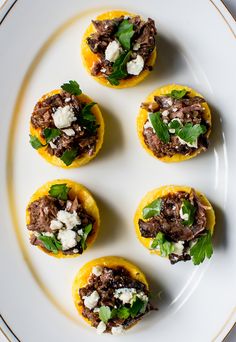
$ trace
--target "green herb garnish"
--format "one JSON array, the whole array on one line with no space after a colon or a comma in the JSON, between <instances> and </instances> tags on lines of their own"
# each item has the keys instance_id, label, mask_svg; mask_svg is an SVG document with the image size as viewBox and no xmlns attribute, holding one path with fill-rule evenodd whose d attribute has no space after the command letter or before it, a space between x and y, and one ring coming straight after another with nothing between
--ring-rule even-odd
<instances>
[{"instance_id":1,"label":"green herb garnish","mask_svg":"<svg viewBox=\"0 0 236 342\"><path fill-rule=\"evenodd\" d=\"M190 253L194 265L198 265L204 261L204 260L206 256L209 260L210 259L213 253L213 248L212 243L211 232L209 231L204 235L198 238L196 243L190 248Z\"/></svg>"},{"instance_id":2,"label":"green herb garnish","mask_svg":"<svg viewBox=\"0 0 236 342\"><path fill-rule=\"evenodd\" d=\"M118 309L114 309L116 310L116 316L121 319L127 319L130 315L130 308L124 306Z\"/></svg>"},{"instance_id":3,"label":"green herb garnish","mask_svg":"<svg viewBox=\"0 0 236 342\"><path fill-rule=\"evenodd\" d=\"M180 90L172 90L170 94L167 95L170 96L175 99L180 99L184 97L187 93L188 91L184 89Z\"/></svg>"},{"instance_id":4,"label":"green herb garnish","mask_svg":"<svg viewBox=\"0 0 236 342\"><path fill-rule=\"evenodd\" d=\"M187 123L187 124L181 127L176 131L176 135L187 143L192 144L197 140L200 135L206 133L207 129L205 125L196 124L194 125L191 123Z\"/></svg>"},{"instance_id":5,"label":"green herb garnish","mask_svg":"<svg viewBox=\"0 0 236 342\"><path fill-rule=\"evenodd\" d=\"M65 151L60 158L64 163L67 166L69 166L74 160L77 156L78 154L78 150L77 148L73 148L69 150L67 150Z\"/></svg>"},{"instance_id":6,"label":"green herb garnish","mask_svg":"<svg viewBox=\"0 0 236 342\"><path fill-rule=\"evenodd\" d=\"M104 322L105 323L109 322L108 321L111 317L111 311L109 307L107 306L101 306L99 310L99 316L100 320Z\"/></svg>"},{"instance_id":7,"label":"green herb garnish","mask_svg":"<svg viewBox=\"0 0 236 342\"><path fill-rule=\"evenodd\" d=\"M146 303L139 298L137 296L135 300L133 303L133 304L130 309L130 315L133 319L134 318L140 313L141 313L142 310L145 304Z\"/></svg>"},{"instance_id":8,"label":"green herb garnish","mask_svg":"<svg viewBox=\"0 0 236 342\"><path fill-rule=\"evenodd\" d=\"M45 128L43 132L47 144L52 140L61 135L61 131L59 129L53 128Z\"/></svg>"},{"instance_id":9,"label":"green herb garnish","mask_svg":"<svg viewBox=\"0 0 236 342\"><path fill-rule=\"evenodd\" d=\"M133 25L131 22L130 24L128 20L123 20L118 27L118 31L117 31L116 35L120 43L125 50L130 50L131 46L131 39L134 34Z\"/></svg>"},{"instance_id":10,"label":"green herb garnish","mask_svg":"<svg viewBox=\"0 0 236 342\"><path fill-rule=\"evenodd\" d=\"M170 139L170 135L168 130L168 126L165 124L161 118L161 114L160 112L157 112L149 114L149 118L154 129L156 133L160 140L164 142L164 143L168 143Z\"/></svg>"},{"instance_id":11,"label":"green herb garnish","mask_svg":"<svg viewBox=\"0 0 236 342\"><path fill-rule=\"evenodd\" d=\"M62 245L61 242L56 239L55 236L51 237L50 236L40 235L38 238L43 244L46 249L54 253L54 254L58 254L58 251L62 249Z\"/></svg>"},{"instance_id":12,"label":"green herb garnish","mask_svg":"<svg viewBox=\"0 0 236 342\"><path fill-rule=\"evenodd\" d=\"M182 126L178 119L173 119L168 125L169 130L172 129L176 130L175 131L175 132L179 130L178 129Z\"/></svg>"},{"instance_id":13,"label":"green herb garnish","mask_svg":"<svg viewBox=\"0 0 236 342\"><path fill-rule=\"evenodd\" d=\"M127 52L123 52L116 60L113 65L113 71L107 78L111 85L119 85L119 80L124 78L128 75L126 66L128 61L129 61L131 55L131 51Z\"/></svg>"},{"instance_id":14,"label":"green herb garnish","mask_svg":"<svg viewBox=\"0 0 236 342\"><path fill-rule=\"evenodd\" d=\"M194 216L196 209L190 202L190 201L184 199L182 203L181 209L183 214L187 214L188 218L187 220L182 221L183 224L187 226L192 226L194 222Z\"/></svg>"},{"instance_id":15,"label":"green herb garnish","mask_svg":"<svg viewBox=\"0 0 236 342\"><path fill-rule=\"evenodd\" d=\"M61 87L63 90L73 95L80 95L82 92L78 83L74 80L70 80L69 83L64 83Z\"/></svg>"},{"instance_id":16,"label":"green herb garnish","mask_svg":"<svg viewBox=\"0 0 236 342\"><path fill-rule=\"evenodd\" d=\"M49 191L49 195L60 200L62 200L66 201L68 198L68 194L71 188L66 185L68 184L64 183L62 184L55 184L51 186Z\"/></svg>"},{"instance_id":17,"label":"green herb garnish","mask_svg":"<svg viewBox=\"0 0 236 342\"><path fill-rule=\"evenodd\" d=\"M88 236L91 231L93 227L92 224L87 225L84 229L83 227L83 235L81 237L81 246L83 250L84 251L87 247L86 241Z\"/></svg>"},{"instance_id":18,"label":"green herb garnish","mask_svg":"<svg viewBox=\"0 0 236 342\"><path fill-rule=\"evenodd\" d=\"M47 145L42 144L39 139L35 136L30 135L30 142L31 146L35 149L38 149L45 146Z\"/></svg>"},{"instance_id":19,"label":"green herb garnish","mask_svg":"<svg viewBox=\"0 0 236 342\"><path fill-rule=\"evenodd\" d=\"M167 257L170 254L174 252L174 247L173 243L169 242L165 237L164 233L160 232L158 232L158 233L153 241L151 245L151 249L156 249L157 246L161 247L160 248L161 256Z\"/></svg>"},{"instance_id":20,"label":"green herb garnish","mask_svg":"<svg viewBox=\"0 0 236 342\"><path fill-rule=\"evenodd\" d=\"M96 117L94 115L91 111L91 108L95 105L97 104L94 102L89 102L91 103L87 103L82 109L81 113L84 119L88 121L96 121Z\"/></svg>"},{"instance_id":21,"label":"green herb garnish","mask_svg":"<svg viewBox=\"0 0 236 342\"><path fill-rule=\"evenodd\" d=\"M143 208L142 213L144 219L147 219L160 214L162 202L161 198L158 198L149 204L145 207Z\"/></svg>"}]
</instances>

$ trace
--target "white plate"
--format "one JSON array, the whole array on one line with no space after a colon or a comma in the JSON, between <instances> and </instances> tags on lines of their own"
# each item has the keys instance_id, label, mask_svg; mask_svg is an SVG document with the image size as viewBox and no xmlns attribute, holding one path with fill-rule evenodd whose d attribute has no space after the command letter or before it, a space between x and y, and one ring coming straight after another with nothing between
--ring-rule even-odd
<instances>
[{"instance_id":1,"label":"white plate","mask_svg":"<svg viewBox=\"0 0 236 342\"><path fill-rule=\"evenodd\" d=\"M104 255L120 255L133 261L145 271L151 283L153 291L162 291L158 312L151 314L125 335L115 339L130 342L154 338L160 341L200 341L221 340L232 326L235 319L235 269L236 221L234 192L235 166L235 99L236 53L235 38L236 26L219 1L169 0L146 0L137 4L131 0L95 1L62 0L40 1L21 0L16 2L2 23L0 32L1 60L0 66L1 84L0 98L1 108L0 142L1 146L1 187L0 198L1 208L0 223L1 229L0 252L1 267L0 298L2 316L16 337L12 336L2 321L1 327L13 340L17 338L23 341L68 341L97 339L107 341L110 336L97 336L95 330L86 325L77 315L71 296L71 285L76 272L87 260ZM169 183L190 185L199 189L206 194L215 207L217 218L214 242L215 252L213 258L197 268L190 262L171 266L167 260L149 255L136 239L133 226L133 215L142 196L150 189ZM103 109L106 126L105 143L97 158L89 164L79 169L63 170L47 164L28 144L28 127L30 114L35 103L42 94L71 79L77 79L84 92L91 96ZM121 90L109 89L96 83L81 66L80 45L82 35L90 20L100 13L113 8L122 8L156 20L159 35L158 63L151 76L135 88ZM155 87L172 82L189 85L202 93L211 105L213 116L213 128L209 150L191 161L170 165L164 164L149 156L141 147L136 134L136 116L141 102ZM82 183L90 189L97 200L102 218L101 232L93 248L82 256L71 260L58 260L47 256L29 244L25 224L25 208L32 193L47 180L67 177Z\"/></svg>"}]
</instances>

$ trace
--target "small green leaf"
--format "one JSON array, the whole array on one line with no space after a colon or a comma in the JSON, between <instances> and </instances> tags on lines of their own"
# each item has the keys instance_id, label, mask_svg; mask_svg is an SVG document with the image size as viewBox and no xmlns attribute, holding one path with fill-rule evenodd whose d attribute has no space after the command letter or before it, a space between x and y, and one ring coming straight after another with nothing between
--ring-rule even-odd
<instances>
[{"instance_id":1,"label":"small green leaf","mask_svg":"<svg viewBox=\"0 0 236 342\"><path fill-rule=\"evenodd\" d=\"M47 145L42 144L36 136L34 136L30 135L30 142L31 146L35 149L38 149Z\"/></svg>"},{"instance_id":2,"label":"small green leaf","mask_svg":"<svg viewBox=\"0 0 236 342\"><path fill-rule=\"evenodd\" d=\"M108 81L113 85L119 85L119 80L124 78L128 75L126 66L128 61L129 61L131 55L131 51L127 52L123 52L117 59L114 63L113 66L113 70L111 74L107 77Z\"/></svg>"},{"instance_id":3,"label":"small green leaf","mask_svg":"<svg viewBox=\"0 0 236 342\"><path fill-rule=\"evenodd\" d=\"M48 143L55 138L61 135L61 131L59 129L53 128L45 128L43 132L44 136L46 140L46 143Z\"/></svg>"},{"instance_id":4,"label":"small green leaf","mask_svg":"<svg viewBox=\"0 0 236 342\"><path fill-rule=\"evenodd\" d=\"M172 90L170 94L167 94L170 96L175 99L180 99L184 97L187 93L188 91L184 89L180 90Z\"/></svg>"},{"instance_id":5,"label":"small green leaf","mask_svg":"<svg viewBox=\"0 0 236 342\"><path fill-rule=\"evenodd\" d=\"M173 119L168 125L169 130L171 129L175 130L175 134L179 129L181 126L182 128L182 125L179 121L178 119Z\"/></svg>"},{"instance_id":6,"label":"small green leaf","mask_svg":"<svg viewBox=\"0 0 236 342\"><path fill-rule=\"evenodd\" d=\"M105 323L109 322L108 321L111 317L111 311L109 307L107 306L101 306L99 310L99 316L100 320L104 322Z\"/></svg>"},{"instance_id":7,"label":"small green leaf","mask_svg":"<svg viewBox=\"0 0 236 342\"><path fill-rule=\"evenodd\" d=\"M75 81L71 80L70 79L69 83L64 83L61 87L63 90L73 95L80 95L82 92L78 83L74 80Z\"/></svg>"},{"instance_id":8,"label":"small green leaf","mask_svg":"<svg viewBox=\"0 0 236 342\"><path fill-rule=\"evenodd\" d=\"M130 308L124 306L116 310L116 316L121 319L127 319L130 315Z\"/></svg>"},{"instance_id":9,"label":"small green leaf","mask_svg":"<svg viewBox=\"0 0 236 342\"><path fill-rule=\"evenodd\" d=\"M74 160L77 156L78 154L78 150L77 148L73 148L69 150L67 150L65 151L60 158L64 163L65 165L69 166Z\"/></svg>"},{"instance_id":10,"label":"small green leaf","mask_svg":"<svg viewBox=\"0 0 236 342\"><path fill-rule=\"evenodd\" d=\"M160 214L162 202L161 198L158 198L145 207L143 208L142 213L144 219L147 219Z\"/></svg>"},{"instance_id":11,"label":"small green leaf","mask_svg":"<svg viewBox=\"0 0 236 342\"><path fill-rule=\"evenodd\" d=\"M89 102L91 103L87 103L83 108L81 112L81 113L83 117L83 119L94 122L96 122L96 118L94 114L91 112L91 108L95 105L97 104L94 102Z\"/></svg>"},{"instance_id":12,"label":"small green leaf","mask_svg":"<svg viewBox=\"0 0 236 342\"><path fill-rule=\"evenodd\" d=\"M132 318L134 318L139 314L143 307L145 303L139 298L137 296L136 299L130 309L130 314Z\"/></svg>"},{"instance_id":13,"label":"small green leaf","mask_svg":"<svg viewBox=\"0 0 236 342\"><path fill-rule=\"evenodd\" d=\"M188 215L188 219L183 221L182 223L187 226L192 226L194 222L194 216L196 209L190 202L190 201L184 199L182 203L181 210L182 208L182 213Z\"/></svg>"},{"instance_id":14,"label":"small green leaf","mask_svg":"<svg viewBox=\"0 0 236 342\"><path fill-rule=\"evenodd\" d=\"M68 198L68 194L71 188L66 186L68 185L65 183L61 184L55 184L50 187L49 194L51 196L60 199L58 200L62 200L66 201Z\"/></svg>"},{"instance_id":15,"label":"small green leaf","mask_svg":"<svg viewBox=\"0 0 236 342\"><path fill-rule=\"evenodd\" d=\"M40 235L38 238L43 244L46 249L54 253L54 254L58 254L58 251L62 249L62 247L61 242L56 239L55 236L51 237L50 236Z\"/></svg>"},{"instance_id":16,"label":"small green leaf","mask_svg":"<svg viewBox=\"0 0 236 342\"><path fill-rule=\"evenodd\" d=\"M160 112L157 112L149 114L149 118L154 129L157 135L162 142L167 143L168 143L170 139L170 135L168 130L168 126L165 124L161 118L161 114Z\"/></svg>"},{"instance_id":17,"label":"small green leaf","mask_svg":"<svg viewBox=\"0 0 236 342\"><path fill-rule=\"evenodd\" d=\"M177 136L186 142L190 144L192 144L197 140L200 135L206 133L207 129L206 126L198 124L193 125L192 123L187 123L187 124L180 128L179 128L177 132L176 131Z\"/></svg>"},{"instance_id":18,"label":"small green leaf","mask_svg":"<svg viewBox=\"0 0 236 342\"><path fill-rule=\"evenodd\" d=\"M211 232L209 231L204 235L203 235L197 239L197 241L190 249L190 255L192 256L192 260L194 265L198 265L204 261L204 260L206 256L209 260L210 259L213 253L213 250Z\"/></svg>"},{"instance_id":19,"label":"small green leaf","mask_svg":"<svg viewBox=\"0 0 236 342\"><path fill-rule=\"evenodd\" d=\"M89 234L92 230L93 226L94 225L90 224L88 225L84 228L83 229L83 235L81 237L81 244L83 251L87 248L87 246L86 241Z\"/></svg>"},{"instance_id":20,"label":"small green leaf","mask_svg":"<svg viewBox=\"0 0 236 342\"><path fill-rule=\"evenodd\" d=\"M156 249L158 245L160 248L161 256L166 257L173 252L174 252L174 247L173 243L172 243L167 240L166 239L164 233L160 232L158 232L158 233L153 241L151 245L151 249Z\"/></svg>"},{"instance_id":21,"label":"small green leaf","mask_svg":"<svg viewBox=\"0 0 236 342\"><path fill-rule=\"evenodd\" d=\"M131 22L130 24L128 20L123 20L118 27L118 30L116 34L120 43L125 50L130 50L131 44L131 39L134 34L133 25Z\"/></svg>"}]
</instances>

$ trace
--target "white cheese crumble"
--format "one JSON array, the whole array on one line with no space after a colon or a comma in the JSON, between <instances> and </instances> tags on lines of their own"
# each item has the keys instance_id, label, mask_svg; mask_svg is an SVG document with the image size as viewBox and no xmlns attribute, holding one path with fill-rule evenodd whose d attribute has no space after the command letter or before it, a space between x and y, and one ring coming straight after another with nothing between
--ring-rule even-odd
<instances>
[{"instance_id":1,"label":"white cheese crumble","mask_svg":"<svg viewBox=\"0 0 236 342\"><path fill-rule=\"evenodd\" d=\"M139 49L141 45L139 43L135 43L133 46L133 50L135 51L139 50Z\"/></svg>"},{"instance_id":2,"label":"white cheese crumble","mask_svg":"<svg viewBox=\"0 0 236 342\"><path fill-rule=\"evenodd\" d=\"M111 331L112 335L120 335L124 333L124 330L122 325L116 327L112 327Z\"/></svg>"},{"instance_id":3,"label":"white cheese crumble","mask_svg":"<svg viewBox=\"0 0 236 342\"><path fill-rule=\"evenodd\" d=\"M52 237L54 237L54 234L49 232L44 232L46 233L42 233L43 236Z\"/></svg>"},{"instance_id":4,"label":"white cheese crumble","mask_svg":"<svg viewBox=\"0 0 236 342\"><path fill-rule=\"evenodd\" d=\"M96 329L97 334L101 334L105 332L106 328L106 325L102 320L98 325Z\"/></svg>"},{"instance_id":5,"label":"white cheese crumble","mask_svg":"<svg viewBox=\"0 0 236 342\"><path fill-rule=\"evenodd\" d=\"M68 129L64 129L63 132L68 136L74 136L75 135L75 131L71 128L66 128Z\"/></svg>"},{"instance_id":6,"label":"white cheese crumble","mask_svg":"<svg viewBox=\"0 0 236 342\"><path fill-rule=\"evenodd\" d=\"M55 126L60 129L69 127L73 121L76 121L76 117L75 116L72 108L68 105L67 105L63 107L58 107L54 113L52 115L54 122Z\"/></svg>"},{"instance_id":7,"label":"white cheese crumble","mask_svg":"<svg viewBox=\"0 0 236 342\"><path fill-rule=\"evenodd\" d=\"M117 298L122 301L123 304L130 304L132 302L133 298L136 293L136 289L132 288L120 288L115 290L114 297Z\"/></svg>"},{"instance_id":8,"label":"white cheese crumble","mask_svg":"<svg viewBox=\"0 0 236 342\"><path fill-rule=\"evenodd\" d=\"M84 233L83 229L79 229L77 232L78 235L83 236L84 234Z\"/></svg>"},{"instance_id":9,"label":"white cheese crumble","mask_svg":"<svg viewBox=\"0 0 236 342\"><path fill-rule=\"evenodd\" d=\"M179 255L179 256L183 254L184 245L184 241L180 241L176 243L174 243L174 252L172 253Z\"/></svg>"},{"instance_id":10,"label":"white cheese crumble","mask_svg":"<svg viewBox=\"0 0 236 342\"><path fill-rule=\"evenodd\" d=\"M51 141L50 140L49 144L52 149L56 149L58 147Z\"/></svg>"},{"instance_id":11,"label":"white cheese crumble","mask_svg":"<svg viewBox=\"0 0 236 342\"><path fill-rule=\"evenodd\" d=\"M141 71L142 71L144 66L144 62L143 58L139 55L137 55L136 59L134 59L128 62L127 65L127 70L128 74L135 75L139 75Z\"/></svg>"},{"instance_id":12,"label":"white cheese crumble","mask_svg":"<svg viewBox=\"0 0 236 342\"><path fill-rule=\"evenodd\" d=\"M63 227L63 223L57 220L51 220L50 227L52 230L59 230Z\"/></svg>"},{"instance_id":13,"label":"white cheese crumble","mask_svg":"<svg viewBox=\"0 0 236 342\"><path fill-rule=\"evenodd\" d=\"M169 115L169 111L167 110L165 110L161 113L163 117L165 117Z\"/></svg>"},{"instance_id":14,"label":"white cheese crumble","mask_svg":"<svg viewBox=\"0 0 236 342\"><path fill-rule=\"evenodd\" d=\"M182 209L182 205L179 212L180 216L180 218L184 220L184 221L188 221L189 217L190 216L186 213L184 214Z\"/></svg>"},{"instance_id":15,"label":"white cheese crumble","mask_svg":"<svg viewBox=\"0 0 236 342\"><path fill-rule=\"evenodd\" d=\"M100 310L100 308L99 307L95 307L93 311L94 313L98 313Z\"/></svg>"},{"instance_id":16,"label":"white cheese crumble","mask_svg":"<svg viewBox=\"0 0 236 342\"><path fill-rule=\"evenodd\" d=\"M75 232L71 230L60 230L58 234L58 239L61 241L62 245L62 250L67 250L71 248L76 246L77 245L76 236L76 232Z\"/></svg>"},{"instance_id":17,"label":"white cheese crumble","mask_svg":"<svg viewBox=\"0 0 236 342\"><path fill-rule=\"evenodd\" d=\"M58 220L65 224L66 228L70 230L71 229L72 229L77 225L81 224L81 221L76 212L75 210L73 213L68 213L70 212L63 210L59 210L57 214L57 220Z\"/></svg>"},{"instance_id":18,"label":"white cheese crumble","mask_svg":"<svg viewBox=\"0 0 236 342\"><path fill-rule=\"evenodd\" d=\"M153 127L150 121L151 120L147 120L147 121L144 125L145 130L147 128L152 128L153 130Z\"/></svg>"},{"instance_id":19,"label":"white cheese crumble","mask_svg":"<svg viewBox=\"0 0 236 342\"><path fill-rule=\"evenodd\" d=\"M147 295L142 291L138 293L137 292L137 297L141 299L142 301L147 302L148 302L149 299Z\"/></svg>"},{"instance_id":20,"label":"white cheese crumble","mask_svg":"<svg viewBox=\"0 0 236 342\"><path fill-rule=\"evenodd\" d=\"M92 292L91 295L87 296L85 296L83 297L84 301L84 305L91 310L91 309L95 308L98 302L100 297L97 291L96 290Z\"/></svg>"},{"instance_id":21,"label":"white cheese crumble","mask_svg":"<svg viewBox=\"0 0 236 342\"><path fill-rule=\"evenodd\" d=\"M116 60L119 56L122 51L122 49L119 43L115 40L111 42L110 42L107 47L105 51L105 59L111 62L115 62Z\"/></svg>"},{"instance_id":22,"label":"white cheese crumble","mask_svg":"<svg viewBox=\"0 0 236 342\"><path fill-rule=\"evenodd\" d=\"M103 73L107 72L106 71L106 67L105 69L104 67L99 70Z\"/></svg>"},{"instance_id":23,"label":"white cheese crumble","mask_svg":"<svg viewBox=\"0 0 236 342\"><path fill-rule=\"evenodd\" d=\"M94 266L92 269L92 273L98 277L99 276L102 274L103 268L100 266Z\"/></svg>"},{"instance_id":24,"label":"white cheese crumble","mask_svg":"<svg viewBox=\"0 0 236 342\"><path fill-rule=\"evenodd\" d=\"M75 254L79 252L79 251L76 247L74 250L73 248L73 253L75 253Z\"/></svg>"},{"instance_id":25,"label":"white cheese crumble","mask_svg":"<svg viewBox=\"0 0 236 342\"><path fill-rule=\"evenodd\" d=\"M198 146L198 139L196 139L196 141L191 144L183 140L179 137L178 138L181 144L188 145L186 146L197 148Z\"/></svg>"}]
</instances>

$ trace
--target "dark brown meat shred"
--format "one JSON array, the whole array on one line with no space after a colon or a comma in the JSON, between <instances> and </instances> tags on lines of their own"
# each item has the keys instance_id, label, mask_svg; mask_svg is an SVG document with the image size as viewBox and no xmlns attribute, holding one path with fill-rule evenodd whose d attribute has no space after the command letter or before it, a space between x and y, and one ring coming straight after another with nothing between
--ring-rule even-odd
<instances>
[{"instance_id":1,"label":"dark brown meat shred","mask_svg":"<svg viewBox=\"0 0 236 342\"><path fill-rule=\"evenodd\" d=\"M96 290L100 296L97 306L109 306L112 311L112 307L113 308L122 306L122 302L117 298L114 297L114 291L119 288L133 288L137 290L137 292L142 291L145 295L149 296L149 292L145 284L137 280L133 279L129 272L125 268L121 267L112 268L104 267L100 276L98 276L91 274L88 280L88 284L84 287L79 289L79 293L81 300L79 304L82 306L82 313L84 317L88 318L92 325L92 326L97 327L100 321L98 312L94 312L93 309L91 310L84 306L83 296L90 296L92 292ZM144 314L140 314L134 318L122 319L116 317L109 320L106 325L106 332L111 332L111 328L117 326L122 325L125 329L132 325L137 320L141 319L142 316L152 309L150 303L148 302L145 313Z\"/></svg>"},{"instance_id":2,"label":"dark brown meat shred","mask_svg":"<svg viewBox=\"0 0 236 342\"><path fill-rule=\"evenodd\" d=\"M116 34L119 24L124 20L124 16L123 16L109 20L96 20L92 22L97 32L91 34L87 39L88 45L93 53L97 54L99 58L98 62L94 63L91 73L94 76L101 74L108 76L112 73L113 70L112 65L114 64L106 60L105 59L105 51L109 43L117 39ZM156 36L157 32L156 30L155 23L152 19L148 18L146 22L141 19L139 15L128 19L127 20L134 25L133 26L134 34L131 41L132 42L132 46L136 43L140 45L136 51L132 50L132 55L130 56L134 59L139 55L143 57L144 61L144 69L149 69L148 61L150 56L156 45ZM125 78L132 77L130 75ZM101 68L103 70L101 73Z\"/></svg>"},{"instance_id":3,"label":"dark brown meat shred","mask_svg":"<svg viewBox=\"0 0 236 342\"><path fill-rule=\"evenodd\" d=\"M53 232L50 227L51 220L56 219L59 210L66 210L71 213L76 212L79 217L81 221L81 224L72 229L76 231L85 227L90 224L94 224L95 221L93 217L88 214L76 197L73 199L69 199L66 201L59 200L56 198L46 195L31 203L27 210L29 212L30 222L26 228L32 232L40 233L54 233L56 238L59 231ZM41 240L33 233L31 233L30 240L31 244L36 245L44 246ZM80 243L79 242L76 246L70 249L63 251L64 254L74 254L73 249L78 249L79 254L84 253ZM90 234L91 236L93 233L93 229Z\"/></svg>"},{"instance_id":4,"label":"dark brown meat shred","mask_svg":"<svg viewBox=\"0 0 236 342\"><path fill-rule=\"evenodd\" d=\"M34 128L40 128L42 131L41 135L44 138L43 130L46 128L56 128L53 119L52 115L58 107L64 107L69 104L73 110L75 117L76 115L77 120L72 123L70 127L75 131L75 135L69 136L62 130L60 130L60 135L52 143L57 147L53 148L48 143L47 148L48 154L54 155L59 158L63 155L64 152L73 149L77 149L77 158L86 154L92 155L96 148L97 138L97 127L90 129L84 121L81 114L82 109L85 105L85 103L81 103L76 96L63 91L61 93L51 96L42 101L40 101L37 103L31 116L31 123ZM68 99L70 99L68 103Z\"/></svg>"},{"instance_id":5,"label":"dark brown meat shred","mask_svg":"<svg viewBox=\"0 0 236 342\"><path fill-rule=\"evenodd\" d=\"M171 120L175 119L179 119L183 125L190 123L194 125L199 124L206 126L208 132L210 127L203 117L204 108L200 105L206 101L198 96L190 97L187 95L181 99L174 99L167 95L163 96L154 96L154 102L142 103L141 107L145 109L149 112L164 111L168 111L168 116L165 115L166 124L170 123ZM167 143L162 142L151 127L144 127L143 132L144 140L146 144L159 159L166 156L171 157L177 153L185 155L191 155L196 151L196 147L191 147L186 144L181 144L177 136L173 134L170 134L170 141ZM198 139L198 145L197 149L201 148L205 151L208 147L208 140L205 133L204 135L200 135Z\"/></svg>"},{"instance_id":6,"label":"dark brown meat shred","mask_svg":"<svg viewBox=\"0 0 236 342\"><path fill-rule=\"evenodd\" d=\"M201 235L206 232L206 228L207 220L205 207L201 204L200 200L194 190L189 193L181 191L175 193L171 193L163 197L162 198L162 202L160 215L157 215L145 221L140 218L138 223L141 235L146 238L155 238L158 232L162 232L168 241L175 242L184 241L184 252L182 256L180 256L176 262L180 260L189 260L189 257L186 252L191 242ZM192 226L188 226L184 225L179 213L183 200L188 200L193 205L196 210L194 216L194 221ZM173 252L169 257L173 264L177 257Z\"/></svg>"}]
</instances>

